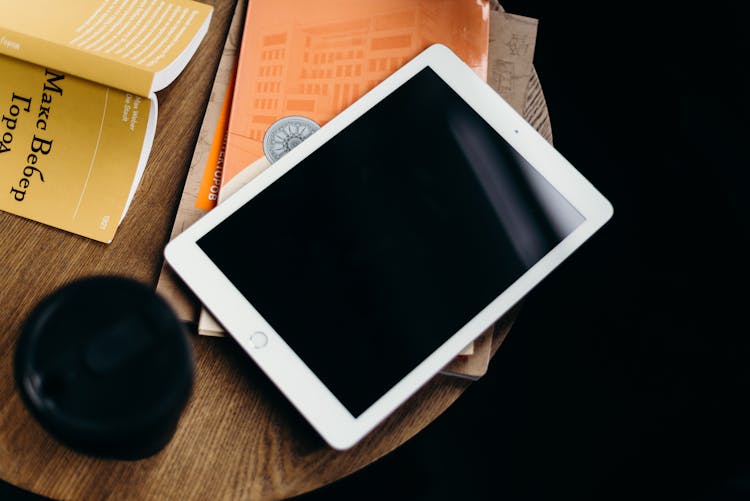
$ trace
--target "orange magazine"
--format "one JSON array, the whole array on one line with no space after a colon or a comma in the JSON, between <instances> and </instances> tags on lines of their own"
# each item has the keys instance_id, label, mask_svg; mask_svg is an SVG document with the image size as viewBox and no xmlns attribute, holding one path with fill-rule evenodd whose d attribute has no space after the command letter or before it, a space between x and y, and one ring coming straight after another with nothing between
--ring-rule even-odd
<instances>
[{"instance_id":1,"label":"orange magazine","mask_svg":"<svg viewBox=\"0 0 750 501\"><path fill-rule=\"evenodd\" d=\"M432 43L445 43L486 81L490 7L487 0L249 0L228 130L222 186L245 167L264 156L263 137L268 127L279 119L288 116L304 116L322 125ZM258 162L261 170L268 162Z\"/></svg>"}]
</instances>

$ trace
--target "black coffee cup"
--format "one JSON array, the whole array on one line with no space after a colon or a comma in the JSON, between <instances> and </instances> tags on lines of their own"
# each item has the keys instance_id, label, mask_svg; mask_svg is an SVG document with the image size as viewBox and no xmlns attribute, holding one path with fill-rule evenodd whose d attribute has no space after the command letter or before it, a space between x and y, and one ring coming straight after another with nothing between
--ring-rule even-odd
<instances>
[{"instance_id":1,"label":"black coffee cup","mask_svg":"<svg viewBox=\"0 0 750 501\"><path fill-rule=\"evenodd\" d=\"M192 352L182 324L164 301L149 287L129 278L105 276L76 281L56 291L40 302L27 319L16 347L15 368L16 383L26 405L47 431L69 447L88 454L119 459L139 459L156 453L169 442L191 393L193 374Z\"/></svg>"}]
</instances>

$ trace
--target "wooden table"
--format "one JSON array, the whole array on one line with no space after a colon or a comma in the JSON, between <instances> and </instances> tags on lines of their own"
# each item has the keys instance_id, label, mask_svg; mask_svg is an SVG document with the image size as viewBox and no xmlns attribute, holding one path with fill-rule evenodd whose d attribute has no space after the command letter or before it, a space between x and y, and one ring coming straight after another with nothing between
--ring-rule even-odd
<instances>
[{"instance_id":1,"label":"wooden table","mask_svg":"<svg viewBox=\"0 0 750 501\"><path fill-rule=\"evenodd\" d=\"M159 94L159 121L149 164L133 203L112 244L105 245L0 212L0 259L4 285L0 291L0 349L4 355L0 361L0 478L21 488L54 498L89 498L146 499L281 498L312 490L354 472L408 440L450 406L471 383L461 379L438 375L356 447L342 453L328 448L301 417L231 340L193 337L196 368L194 391L173 438L164 450L149 459L131 462L98 459L80 455L58 444L30 417L14 385L12 356L21 324L39 299L72 280L96 274L122 274L155 285L178 200L234 6L234 0L214 0L215 10L210 29L196 56L177 81ZM551 141L551 135L545 102L536 74L530 83L525 117ZM495 351L511 326L508 320L496 331Z\"/></svg>"}]
</instances>

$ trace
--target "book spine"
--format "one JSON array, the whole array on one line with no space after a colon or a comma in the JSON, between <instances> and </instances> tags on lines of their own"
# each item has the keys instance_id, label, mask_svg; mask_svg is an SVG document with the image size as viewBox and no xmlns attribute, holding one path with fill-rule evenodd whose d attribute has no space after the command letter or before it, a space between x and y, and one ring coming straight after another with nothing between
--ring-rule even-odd
<instances>
[{"instance_id":1,"label":"book spine","mask_svg":"<svg viewBox=\"0 0 750 501\"><path fill-rule=\"evenodd\" d=\"M82 51L67 45L50 42L31 35L18 32L0 25L0 54L11 57L98 83L105 86L120 89L126 92L145 97L149 96L154 78L153 72L132 66L100 56Z\"/></svg>"}]
</instances>

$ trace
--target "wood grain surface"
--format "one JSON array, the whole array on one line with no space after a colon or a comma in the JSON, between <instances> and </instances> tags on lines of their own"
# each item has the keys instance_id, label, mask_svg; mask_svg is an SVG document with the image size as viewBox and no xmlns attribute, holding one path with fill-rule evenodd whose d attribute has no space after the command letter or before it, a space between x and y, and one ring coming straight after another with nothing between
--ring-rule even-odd
<instances>
[{"instance_id":1,"label":"wood grain surface","mask_svg":"<svg viewBox=\"0 0 750 501\"><path fill-rule=\"evenodd\" d=\"M267 379L230 339L192 337L196 366L194 391L173 438L163 451L141 461L104 460L81 455L61 446L38 425L25 408L13 383L13 353L21 324L38 301L64 284L82 277L101 274L125 275L149 284L155 284L177 203L234 6L233 0L214 0L215 11L208 34L192 62L174 83L159 94L159 118L154 146L146 171L131 207L112 244L105 245L5 213L0 213L0 259L5 283L0 292L0 349L4 355L0 361L0 478L19 487L56 499L277 499L312 490L354 472L403 443L430 423L457 399L470 383L458 378L437 376L353 449L343 452L331 451ZM551 130L539 79L533 74L524 116L551 141ZM495 351L508 331L517 309L498 325L494 346Z\"/></svg>"}]
</instances>

